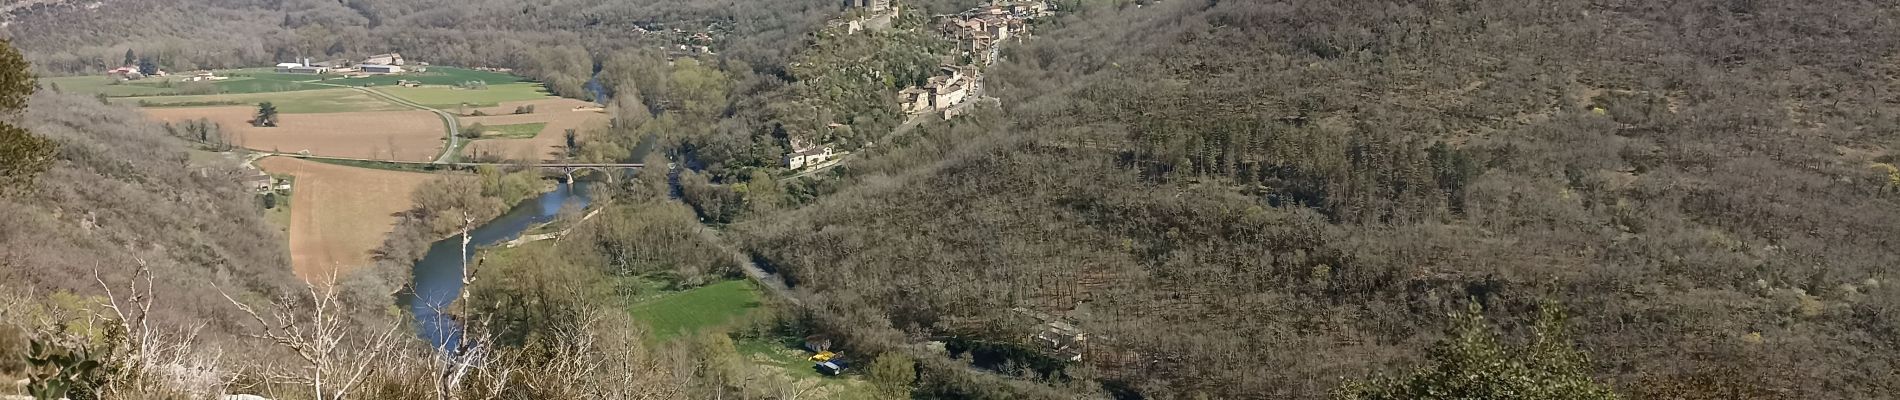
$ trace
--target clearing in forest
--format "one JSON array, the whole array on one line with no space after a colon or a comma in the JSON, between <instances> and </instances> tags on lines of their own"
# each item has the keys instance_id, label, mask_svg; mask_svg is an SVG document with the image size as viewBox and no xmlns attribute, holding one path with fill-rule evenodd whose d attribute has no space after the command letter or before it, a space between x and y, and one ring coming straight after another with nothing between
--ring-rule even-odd
<instances>
[{"instance_id":1,"label":"clearing in forest","mask_svg":"<svg viewBox=\"0 0 1900 400\"><path fill-rule=\"evenodd\" d=\"M629 308L633 317L647 325L653 338L663 341L675 337L725 325L761 306L758 290L749 281L729 280L683 291L669 292L638 301Z\"/></svg>"},{"instance_id":2,"label":"clearing in forest","mask_svg":"<svg viewBox=\"0 0 1900 400\"><path fill-rule=\"evenodd\" d=\"M290 206L290 251L293 270L301 278L322 280L334 275L338 276L371 263L371 252L380 246L397 221L397 214L412 208L411 197L416 188L435 177L429 174L363 169L285 157L268 157L255 162L259 167L273 174L288 174L295 177Z\"/></svg>"},{"instance_id":3,"label":"clearing in forest","mask_svg":"<svg viewBox=\"0 0 1900 400\"><path fill-rule=\"evenodd\" d=\"M255 116L256 106L229 106L192 108L150 108L143 110L154 119L173 122L204 118L218 124L220 131L230 144L254 150L288 153L308 152L312 155L334 157L403 161L430 161L441 154L445 132L440 118L431 113L418 110L311 114L280 113L277 127L254 127L248 122Z\"/></svg>"},{"instance_id":4,"label":"clearing in forest","mask_svg":"<svg viewBox=\"0 0 1900 400\"><path fill-rule=\"evenodd\" d=\"M658 283L641 279L649 293L635 298L629 310L633 317L648 327L648 339L656 343L678 340L693 334L726 330L750 313L762 312L761 294L753 282L745 280L726 280L683 291L661 290ZM762 385L770 387L791 387L811 398L846 399L874 399L869 383L853 374L839 377L821 375L808 359L812 353L801 348L803 338L787 337L755 338L740 337L734 340L734 349L745 361L746 375L762 380ZM856 368L865 367L862 359Z\"/></svg>"}]
</instances>

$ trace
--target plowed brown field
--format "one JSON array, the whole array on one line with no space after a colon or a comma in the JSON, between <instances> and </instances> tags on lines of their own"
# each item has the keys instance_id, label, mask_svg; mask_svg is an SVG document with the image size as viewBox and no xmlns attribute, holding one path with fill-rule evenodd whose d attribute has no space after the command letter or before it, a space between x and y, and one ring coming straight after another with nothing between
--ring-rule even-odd
<instances>
[{"instance_id":1,"label":"plowed brown field","mask_svg":"<svg viewBox=\"0 0 1900 400\"><path fill-rule=\"evenodd\" d=\"M416 188L435 177L429 174L357 168L285 157L270 157L257 161L257 165L268 172L295 175L290 216L290 246L293 271L303 279L323 281L334 275L339 277L354 269L370 265L373 250L380 246L397 221L397 214L413 207L412 194Z\"/></svg>"},{"instance_id":2,"label":"plowed brown field","mask_svg":"<svg viewBox=\"0 0 1900 400\"><path fill-rule=\"evenodd\" d=\"M392 111L279 115L279 126L267 128L254 127L248 122L257 110L253 107L235 106L231 107L164 108L148 108L143 110L154 119L171 122L205 118L217 123L232 144L249 149L290 153L306 151L313 155L336 157L405 161L431 161L441 154L446 131L441 120L433 114L425 111Z\"/></svg>"},{"instance_id":3,"label":"plowed brown field","mask_svg":"<svg viewBox=\"0 0 1900 400\"><path fill-rule=\"evenodd\" d=\"M566 98L523 102L504 103L499 107L481 110L491 116L471 116L459 118L464 125L479 123L490 126L542 122L548 123L538 135L530 139L483 139L472 142L463 151L465 157L476 157L482 155L494 155L506 159L548 161L558 159L564 144L565 129L576 129L583 134L589 130L605 127L610 118L605 112L590 110L575 110L581 107L592 107L594 103ZM529 114L504 114L513 112L515 106L534 104L537 112Z\"/></svg>"}]
</instances>

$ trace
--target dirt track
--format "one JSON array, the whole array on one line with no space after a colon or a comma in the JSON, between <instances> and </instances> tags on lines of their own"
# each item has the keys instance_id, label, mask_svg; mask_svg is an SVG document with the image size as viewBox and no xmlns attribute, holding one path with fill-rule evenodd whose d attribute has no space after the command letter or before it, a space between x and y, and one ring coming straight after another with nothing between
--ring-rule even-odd
<instances>
[{"instance_id":1,"label":"dirt track","mask_svg":"<svg viewBox=\"0 0 1900 400\"><path fill-rule=\"evenodd\" d=\"M412 207L411 196L415 189L436 176L428 174L356 168L284 157L269 157L258 161L257 165L268 172L294 175L296 179L292 192L290 223L291 259L294 272L304 279L324 280L333 273L338 276L370 264L372 251L381 245L397 220L395 215Z\"/></svg>"},{"instance_id":2,"label":"dirt track","mask_svg":"<svg viewBox=\"0 0 1900 400\"><path fill-rule=\"evenodd\" d=\"M480 110L490 116L458 118L465 124L503 125L540 122L547 122L546 126L536 137L529 139L484 139L470 143L464 150L465 159L485 154L496 155L505 159L546 161L557 160L564 143L565 129L575 129L584 133L589 130L605 127L610 117L603 112L590 110L576 111L577 107L591 107L594 103L570 99L550 99L522 102L504 103L500 106ZM529 114L511 114L516 106L529 104L536 106L536 112Z\"/></svg>"},{"instance_id":3,"label":"dirt track","mask_svg":"<svg viewBox=\"0 0 1900 400\"><path fill-rule=\"evenodd\" d=\"M232 144L255 150L294 153L307 150L312 155L406 161L431 161L441 154L445 132L441 119L426 111L390 111L312 114L280 114L279 126L271 128L252 127L249 122L255 111L253 107L149 108L143 110L154 119L171 122L205 118L217 123Z\"/></svg>"}]
</instances>

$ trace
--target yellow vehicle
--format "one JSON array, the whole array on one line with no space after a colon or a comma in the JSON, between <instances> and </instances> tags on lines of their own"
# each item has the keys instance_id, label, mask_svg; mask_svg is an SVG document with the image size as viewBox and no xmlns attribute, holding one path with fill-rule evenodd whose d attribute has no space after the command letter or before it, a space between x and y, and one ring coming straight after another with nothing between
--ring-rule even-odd
<instances>
[{"instance_id":1,"label":"yellow vehicle","mask_svg":"<svg viewBox=\"0 0 1900 400\"><path fill-rule=\"evenodd\" d=\"M815 362L825 362L831 360L836 354L832 352L828 351L822 351L810 357L809 360Z\"/></svg>"}]
</instances>

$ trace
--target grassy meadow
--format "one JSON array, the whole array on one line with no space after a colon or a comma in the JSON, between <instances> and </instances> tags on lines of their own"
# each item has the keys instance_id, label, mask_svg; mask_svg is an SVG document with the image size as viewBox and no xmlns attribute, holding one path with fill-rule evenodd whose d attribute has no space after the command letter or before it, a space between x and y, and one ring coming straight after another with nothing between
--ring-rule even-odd
<instances>
[{"instance_id":1,"label":"grassy meadow","mask_svg":"<svg viewBox=\"0 0 1900 400\"><path fill-rule=\"evenodd\" d=\"M641 300L628 307L635 319L647 324L656 340L664 340L724 325L761 306L758 290L749 281L729 280L683 291L664 292Z\"/></svg>"},{"instance_id":2,"label":"grassy meadow","mask_svg":"<svg viewBox=\"0 0 1900 400\"><path fill-rule=\"evenodd\" d=\"M532 138L538 135L548 124L544 122L536 122L534 123L511 124L505 125L487 125L483 126L480 139L525 139Z\"/></svg>"}]
</instances>

